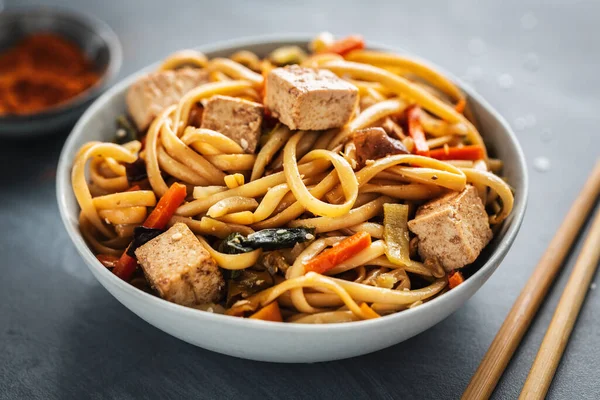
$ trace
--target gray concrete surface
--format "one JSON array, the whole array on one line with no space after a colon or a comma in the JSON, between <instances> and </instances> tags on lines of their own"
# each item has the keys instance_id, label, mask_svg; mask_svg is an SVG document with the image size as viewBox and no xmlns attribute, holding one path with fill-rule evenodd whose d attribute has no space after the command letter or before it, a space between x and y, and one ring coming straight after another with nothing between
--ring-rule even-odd
<instances>
[{"instance_id":1,"label":"gray concrete surface","mask_svg":"<svg viewBox=\"0 0 600 400\"><path fill-rule=\"evenodd\" d=\"M95 281L76 252L60 222L55 197L54 171L65 133L31 143L0 140L0 289L0 398L54 399L145 398L381 398L450 399L459 397L504 318L600 153L599 46L600 1L417 1L409 2L295 1L219 2L106 0L52 1L9 0L7 5L54 4L90 13L108 22L119 35L125 49L122 77L176 49L237 37L278 32L316 32L328 29L340 35L358 31L371 40L406 48L472 81L474 87L510 121L519 136L529 163L531 188L529 206L521 232L505 261L484 287L459 311L435 327L406 342L373 354L344 361L310 365L274 365L231 358L190 346L155 329L124 308ZM591 399L600 397L600 289L590 291L549 393L551 399ZM517 398L574 261L572 256L567 269L559 278L493 396L499 399ZM535 168L536 160L551 163L545 173Z\"/></svg>"}]
</instances>

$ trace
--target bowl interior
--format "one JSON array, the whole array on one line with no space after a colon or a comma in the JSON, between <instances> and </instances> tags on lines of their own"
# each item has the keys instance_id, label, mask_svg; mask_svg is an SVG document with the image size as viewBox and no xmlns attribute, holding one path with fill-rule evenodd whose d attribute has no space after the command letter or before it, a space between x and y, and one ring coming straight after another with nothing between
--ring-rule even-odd
<instances>
[{"instance_id":1,"label":"bowl interior","mask_svg":"<svg viewBox=\"0 0 600 400\"><path fill-rule=\"evenodd\" d=\"M113 139L115 118L126 110L124 98L127 89L140 75L156 68L155 64L124 80L105 93L89 108L76 125L66 143L60 158L57 175L57 193L60 212L69 234L92 271L109 291L146 320L152 321L152 315L143 313L144 307L158 307L169 313L230 327L256 327L267 333L278 325L277 332L327 332L342 328L347 334L366 325L383 327L406 322L418 314L424 317L409 337L433 325L456 309L478 289L492 273L505 255L515 238L524 214L527 195L527 176L523 154L512 131L502 117L481 97L449 74L468 94L470 104L490 153L504 161L503 174L515 191L515 200L513 212L478 259L472 270L473 276L457 288L418 307L375 320L322 326L299 326L295 324L265 323L261 321L242 320L191 309L173 304L143 292L118 279L97 261L85 243L78 229L78 218L79 208L72 191L70 176L71 166L76 153L83 144L92 140L108 141ZM246 49L263 56L281 45L306 45L308 37L282 38L278 36L220 43L200 48L209 57L227 56L238 50ZM218 346L194 340L184 334L178 335L165 326L162 329L190 342L233 355L234 351L219 350ZM303 357L300 351L294 360L301 361L331 359L336 357ZM146 303L137 312L127 298ZM404 51L370 43L370 47L404 53ZM256 359L282 360L281 357L246 356ZM377 347L382 348L398 342L390 339ZM366 353L366 349L346 356ZM160 327L160 322L152 323Z\"/></svg>"}]
</instances>

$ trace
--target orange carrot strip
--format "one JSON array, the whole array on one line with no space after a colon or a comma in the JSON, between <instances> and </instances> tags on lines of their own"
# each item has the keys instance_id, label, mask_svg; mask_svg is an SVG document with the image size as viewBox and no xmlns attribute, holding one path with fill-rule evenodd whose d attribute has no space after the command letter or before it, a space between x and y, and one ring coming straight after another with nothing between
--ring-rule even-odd
<instances>
[{"instance_id":1,"label":"orange carrot strip","mask_svg":"<svg viewBox=\"0 0 600 400\"><path fill-rule=\"evenodd\" d=\"M154 209L147 218L143 225L145 228L164 229L176 210L183 202L187 194L187 189L185 185L175 182L160 199Z\"/></svg>"},{"instance_id":2,"label":"orange carrot strip","mask_svg":"<svg viewBox=\"0 0 600 400\"><path fill-rule=\"evenodd\" d=\"M183 202L187 194L187 190L185 185L175 182L161 198L154 209L143 224L145 228L164 229L176 210ZM127 250L125 250L113 270L114 274L124 280L128 281L134 273L137 266L137 260L127 254Z\"/></svg>"},{"instance_id":3,"label":"orange carrot strip","mask_svg":"<svg viewBox=\"0 0 600 400\"><path fill-rule=\"evenodd\" d=\"M414 142L414 150L416 154L425 156L429 155L429 148L426 139L425 134L420 121L421 111L422 113L420 106L413 105L406 110L407 125L409 134L412 138Z\"/></svg>"},{"instance_id":4,"label":"orange carrot strip","mask_svg":"<svg viewBox=\"0 0 600 400\"><path fill-rule=\"evenodd\" d=\"M378 318L381 316L376 312L366 303L362 303L360 306L360 308L369 320L370 319Z\"/></svg>"},{"instance_id":5,"label":"orange carrot strip","mask_svg":"<svg viewBox=\"0 0 600 400\"><path fill-rule=\"evenodd\" d=\"M460 113L462 114L464 112L466 105L466 100L465 98L461 98L455 106L455 110Z\"/></svg>"},{"instance_id":6,"label":"orange carrot strip","mask_svg":"<svg viewBox=\"0 0 600 400\"><path fill-rule=\"evenodd\" d=\"M133 185L135 186L131 186L127 191L128 192L134 191L138 191L141 190L140 186L138 185Z\"/></svg>"},{"instance_id":7,"label":"orange carrot strip","mask_svg":"<svg viewBox=\"0 0 600 400\"><path fill-rule=\"evenodd\" d=\"M305 265L305 272L313 271L322 274L357 254L359 252L368 247L371 243L371 237L369 233L365 232L359 232L341 241L331 248L327 249L317 256L309 261Z\"/></svg>"},{"instance_id":8,"label":"orange carrot strip","mask_svg":"<svg viewBox=\"0 0 600 400\"><path fill-rule=\"evenodd\" d=\"M449 284L449 288L452 289L464 282L464 278L461 272L457 271L453 271L455 272L451 273L448 279Z\"/></svg>"},{"instance_id":9,"label":"orange carrot strip","mask_svg":"<svg viewBox=\"0 0 600 400\"><path fill-rule=\"evenodd\" d=\"M257 319L267 321L272 321L281 322L283 321L279 307L277 301L274 301L269 304L258 311L249 317L251 319Z\"/></svg>"},{"instance_id":10,"label":"orange carrot strip","mask_svg":"<svg viewBox=\"0 0 600 400\"><path fill-rule=\"evenodd\" d=\"M362 36L358 35L351 35L344 38L338 40L333 43L327 48L322 52L327 53L333 53L338 54L342 56L353 50L365 49L365 42Z\"/></svg>"},{"instance_id":11,"label":"orange carrot strip","mask_svg":"<svg viewBox=\"0 0 600 400\"><path fill-rule=\"evenodd\" d=\"M450 147L431 150L429 153L429 157L434 158L440 160L479 160L484 158L484 151L482 147L478 145L468 145L470 146L456 147Z\"/></svg>"}]
</instances>

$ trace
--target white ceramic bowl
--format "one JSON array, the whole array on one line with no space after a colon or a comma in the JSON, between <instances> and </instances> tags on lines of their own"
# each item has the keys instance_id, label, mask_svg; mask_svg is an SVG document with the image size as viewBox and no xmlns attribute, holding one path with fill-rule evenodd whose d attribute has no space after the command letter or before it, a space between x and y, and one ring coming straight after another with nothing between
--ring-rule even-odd
<instances>
[{"instance_id":1,"label":"white ceramic bowl","mask_svg":"<svg viewBox=\"0 0 600 400\"><path fill-rule=\"evenodd\" d=\"M127 89L139 73L119 83L94 102L77 123L65 144L59 162L57 174L57 195L61 216L70 237L91 271L102 285L125 306L146 321L167 333L195 345L217 352L248 359L276 362L319 362L346 358L373 352L401 342L433 326L455 311L480 288L500 264L515 239L525 211L527 192L527 174L523 153L507 122L481 97L463 85L491 153L505 162L504 174L516 191L514 209L500 231L476 261L481 267L477 272L457 288L418 307L378 319L348 323L321 325L287 324L237 318L200 311L171 303L146 293L117 278L98 261L86 244L78 228L79 208L72 192L70 173L75 154L82 144L92 140L109 141L113 138L115 117L125 110L124 98ZM267 37L229 41L199 48L210 57L227 56L238 50L247 49L263 55L282 45L307 45L308 36ZM140 74L157 67L153 65L144 70ZM371 45L370 47L382 49L386 46Z\"/></svg>"}]
</instances>

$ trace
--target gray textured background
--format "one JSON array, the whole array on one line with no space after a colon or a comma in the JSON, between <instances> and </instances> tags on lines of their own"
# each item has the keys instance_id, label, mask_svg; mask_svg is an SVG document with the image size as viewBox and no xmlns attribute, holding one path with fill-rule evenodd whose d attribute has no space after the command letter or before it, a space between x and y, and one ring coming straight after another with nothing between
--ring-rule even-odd
<instances>
[{"instance_id":1,"label":"gray textured background","mask_svg":"<svg viewBox=\"0 0 600 400\"><path fill-rule=\"evenodd\" d=\"M54 4L91 13L111 24L122 40L125 55L121 77L165 56L172 50L247 35L283 32L316 32L328 29L340 35L358 31L370 40L406 48L441 65L457 75L471 78L475 87L512 123L524 148L530 170L531 184L529 207L521 232L505 261L485 286L459 311L435 327L400 345L366 356L338 362L309 365L278 365L239 360L193 347L156 330L123 307L95 281L69 241L58 216L53 175L61 145L67 133L32 143L0 141L0 264L0 398L84 399L89 398L458 398L467 383L528 276L583 183L600 151L600 100L599 3L590 1L455 1L367 2L335 1L259 1L251 5L222 0L202 6L198 1L121 1L113 0L45 1L9 0L7 5ZM574 332L549 393L551 399L600 397L600 289L590 290ZM517 398L568 275L562 274L495 392L495 398ZM536 157L546 157L551 163L550 171L540 172L533 167Z\"/></svg>"}]
</instances>

